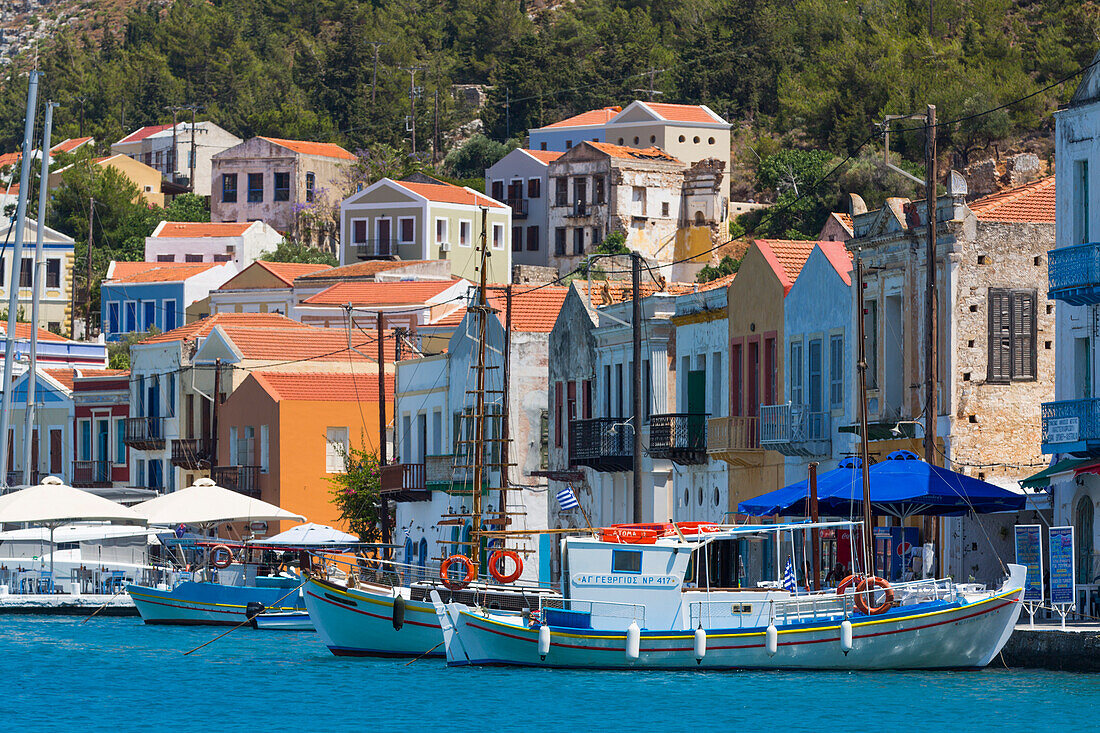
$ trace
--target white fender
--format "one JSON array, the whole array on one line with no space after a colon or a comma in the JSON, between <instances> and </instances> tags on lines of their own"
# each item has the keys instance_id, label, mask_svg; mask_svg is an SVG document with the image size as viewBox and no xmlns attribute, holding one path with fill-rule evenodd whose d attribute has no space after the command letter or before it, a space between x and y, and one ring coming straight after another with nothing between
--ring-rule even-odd
<instances>
[{"instance_id":1,"label":"white fender","mask_svg":"<svg viewBox=\"0 0 1100 733\"><path fill-rule=\"evenodd\" d=\"M846 654L853 648L853 630L852 623L846 619L842 621L840 628L840 643L842 651Z\"/></svg>"},{"instance_id":2,"label":"white fender","mask_svg":"<svg viewBox=\"0 0 1100 733\"><path fill-rule=\"evenodd\" d=\"M550 647L551 636L550 627L544 624L539 627L538 642L538 651L541 658L545 658L549 651Z\"/></svg>"},{"instance_id":3,"label":"white fender","mask_svg":"<svg viewBox=\"0 0 1100 733\"><path fill-rule=\"evenodd\" d=\"M697 662L701 662L706 653L707 636L705 630L704 631L701 626L696 629L694 636L694 651Z\"/></svg>"},{"instance_id":4,"label":"white fender","mask_svg":"<svg viewBox=\"0 0 1100 733\"><path fill-rule=\"evenodd\" d=\"M770 623L766 630L766 650L769 656L773 656L777 653L778 645L778 632L774 623Z\"/></svg>"},{"instance_id":5,"label":"white fender","mask_svg":"<svg viewBox=\"0 0 1100 733\"><path fill-rule=\"evenodd\" d=\"M639 658L640 654L640 629L635 620L628 626L626 636L626 647L625 651L627 659L635 660Z\"/></svg>"}]
</instances>

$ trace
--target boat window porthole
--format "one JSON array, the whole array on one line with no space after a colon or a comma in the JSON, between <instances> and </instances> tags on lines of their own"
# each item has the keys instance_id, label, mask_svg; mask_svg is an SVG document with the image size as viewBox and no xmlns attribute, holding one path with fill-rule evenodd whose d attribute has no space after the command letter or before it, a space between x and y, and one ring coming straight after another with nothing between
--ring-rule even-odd
<instances>
[{"instance_id":1,"label":"boat window porthole","mask_svg":"<svg viewBox=\"0 0 1100 733\"><path fill-rule=\"evenodd\" d=\"M698 491L698 503L701 507L702 506L704 498L703 490L701 486Z\"/></svg>"},{"instance_id":2,"label":"boat window porthole","mask_svg":"<svg viewBox=\"0 0 1100 733\"><path fill-rule=\"evenodd\" d=\"M715 486L714 493L714 503L716 507L720 505L720 493L719 489Z\"/></svg>"},{"instance_id":3,"label":"boat window porthole","mask_svg":"<svg viewBox=\"0 0 1100 733\"><path fill-rule=\"evenodd\" d=\"M690 496L689 489L685 488L684 491L683 505L686 507L690 504Z\"/></svg>"}]
</instances>

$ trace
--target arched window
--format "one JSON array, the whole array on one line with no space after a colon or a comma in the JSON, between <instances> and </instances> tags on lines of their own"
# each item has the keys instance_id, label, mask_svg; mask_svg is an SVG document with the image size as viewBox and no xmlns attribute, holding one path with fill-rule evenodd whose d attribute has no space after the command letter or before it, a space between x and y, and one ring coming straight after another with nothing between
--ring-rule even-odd
<instances>
[{"instance_id":1,"label":"arched window","mask_svg":"<svg viewBox=\"0 0 1100 733\"><path fill-rule=\"evenodd\" d=\"M696 227L697 226L701 226L705 224L705 217L703 211L696 211L694 217Z\"/></svg>"},{"instance_id":2,"label":"arched window","mask_svg":"<svg viewBox=\"0 0 1100 733\"><path fill-rule=\"evenodd\" d=\"M1086 495L1081 498L1077 505L1075 516L1075 529L1077 549L1076 563L1078 570L1077 582L1084 584L1092 583L1097 574L1092 567L1094 514L1094 505L1091 497Z\"/></svg>"},{"instance_id":3,"label":"arched window","mask_svg":"<svg viewBox=\"0 0 1100 733\"><path fill-rule=\"evenodd\" d=\"M411 566L415 564L415 557L414 546L411 538L407 538L404 547L404 561L407 566Z\"/></svg>"}]
</instances>

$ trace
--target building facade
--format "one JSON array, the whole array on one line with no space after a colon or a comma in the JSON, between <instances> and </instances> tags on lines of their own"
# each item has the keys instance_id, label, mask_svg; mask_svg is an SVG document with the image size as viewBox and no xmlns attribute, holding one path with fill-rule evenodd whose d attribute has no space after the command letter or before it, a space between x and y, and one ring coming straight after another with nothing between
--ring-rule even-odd
<instances>
[{"instance_id":1,"label":"building facade","mask_svg":"<svg viewBox=\"0 0 1100 733\"><path fill-rule=\"evenodd\" d=\"M41 291L39 328L46 329L54 333L70 335L70 321L72 302L72 284L75 240L48 227L42 227L42 244L45 261L45 281ZM23 317L29 320L33 293L35 251L38 240L38 224L30 219L26 219L24 225L23 250L19 273L19 298L25 311ZM13 272L13 255L11 246L3 248L0 254L0 296L6 303L9 296ZM14 241L14 222L9 218L6 227L0 227L0 235L8 242Z\"/></svg>"},{"instance_id":2,"label":"building facade","mask_svg":"<svg viewBox=\"0 0 1100 733\"><path fill-rule=\"evenodd\" d=\"M549 189L548 165L562 155L558 151L515 149L485 171L485 189L494 199L506 203L512 211L511 251L513 264L545 266L549 263L549 246L548 211Z\"/></svg>"},{"instance_id":3,"label":"building facade","mask_svg":"<svg viewBox=\"0 0 1100 733\"><path fill-rule=\"evenodd\" d=\"M237 223L170 222L163 220L145 240L145 262L218 263L233 262L240 271L255 261L263 254L273 252L283 239L282 235L263 221Z\"/></svg>"},{"instance_id":4,"label":"building facade","mask_svg":"<svg viewBox=\"0 0 1100 733\"><path fill-rule=\"evenodd\" d=\"M194 194L211 197L211 163L213 155L240 144L242 140L210 121L201 121L194 124L190 122L142 127L111 145L112 153L124 155L158 170L168 181L181 186L189 186ZM194 170L194 181L190 180Z\"/></svg>"},{"instance_id":5,"label":"building facade","mask_svg":"<svg viewBox=\"0 0 1100 733\"><path fill-rule=\"evenodd\" d=\"M112 262L100 287L102 331L108 341L116 341L134 333L147 333L154 329L166 332L210 314L209 294L238 273L234 263L178 263L156 262L150 263Z\"/></svg>"}]
</instances>

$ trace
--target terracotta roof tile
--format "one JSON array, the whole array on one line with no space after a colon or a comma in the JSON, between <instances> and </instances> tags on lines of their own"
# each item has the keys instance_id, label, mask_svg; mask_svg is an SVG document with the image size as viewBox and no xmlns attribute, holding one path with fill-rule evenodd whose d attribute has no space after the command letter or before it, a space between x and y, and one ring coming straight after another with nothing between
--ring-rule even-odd
<instances>
[{"instance_id":1,"label":"terracotta roof tile","mask_svg":"<svg viewBox=\"0 0 1100 733\"><path fill-rule=\"evenodd\" d=\"M280 314L266 313L221 313L187 324L176 329L148 337L139 342L143 344L160 343L179 341L187 341L206 336L218 325L243 325L258 329L271 328L285 329L290 328L308 329L309 327Z\"/></svg>"},{"instance_id":2,"label":"terracotta roof tile","mask_svg":"<svg viewBox=\"0 0 1100 733\"><path fill-rule=\"evenodd\" d=\"M829 241L823 241L817 243L826 257L840 276L846 285L851 285L852 261L852 254L841 242Z\"/></svg>"},{"instance_id":3,"label":"terracotta roof tile","mask_svg":"<svg viewBox=\"0 0 1100 733\"><path fill-rule=\"evenodd\" d=\"M272 262L257 259L253 264L270 272L291 287L295 279L315 273L334 269L331 265L323 264Z\"/></svg>"},{"instance_id":4,"label":"terracotta roof tile","mask_svg":"<svg viewBox=\"0 0 1100 733\"><path fill-rule=\"evenodd\" d=\"M564 154L560 151L538 150L524 149L524 152L545 164L549 164Z\"/></svg>"},{"instance_id":5,"label":"terracotta roof tile","mask_svg":"<svg viewBox=\"0 0 1100 733\"><path fill-rule=\"evenodd\" d=\"M300 276L298 279L303 280L319 279L358 278L372 277L378 273L409 266L432 262L425 260L411 260L407 261L397 260L374 260L370 261L358 262Z\"/></svg>"},{"instance_id":6,"label":"terracotta roof tile","mask_svg":"<svg viewBox=\"0 0 1100 733\"><path fill-rule=\"evenodd\" d=\"M52 368L41 370L60 383L67 389L71 391L73 389L74 379L78 373L74 368Z\"/></svg>"},{"instance_id":7,"label":"terracotta roof tile","mask_svg":"<svg viewBox=\"0 0 1100 733\"><path fill-rule=\"evenodd\" d=\"M40 327L37 331L37 338L39 341L60 342L68 342L71 340ZM30 339L31 335L31 327L29 322L17 322L15 330L15 339ZM6 336L7 332L7 323L5 319L0 325L0 335Z\"/></svg>"},{"instance_id":8,"label":"terracotta roof tile","mask_svg":"<svg viewBox=\"0 0 1100 733\"><path fill-rule=\"evenodd\" d=\"M593 283L594 292L591 299L591 304L599 307L629 301L632 297L632 286L630 280L607 280ZM645 281L641 284L640 291L643 298L660 293L672 295L680 295L693 292L697 289L695 284L679 283L666 283L663 287L651 281ZM577 281L573 283L582 297L587 297L588 291L588 282Z\"/></svg>"},{"instance_id":9,"label":"terracotta roof tile","mask_svg":"<svg viewBox=\"0 0 1100 733\"><path fill-rule=\"evenodd\" d=\"M51 147L51 153L70 152L93 140L93 137L81 137L79 138L69 138Z\"/></svg>"},{"instance_id":10,"label":"terracotta roof tile","mask_svg":"<svg viewBox=\"0 0 1100 733\"><path fill-rule=\"evenodd\" d=\"M754 242L759 248L783 285L785 294L789 291L813 249L819 242L808 240L795 240L759 239Z\"/></svg>"},{"instance_id":11,"label":"terracotta roof tile","mask_svg":"<svg viewBox=\"0 0 1100 733\"><path fill-rule=\"evenodd\" d=\"M513 286L511 327L514 332L539 333L548 333L552 330L570 288L563 286L518 286ZM507 301L504 286L489 286L488 304L498 312L496 314L502 324L506 323L506 315ZM458 326L467 313L466 308L458 308L431 324L435 326Z\"/></svg>"},{"instance_id":12,"label":"terracotta roof tile","mask_svg":"<svg viewBox=\"0 0 1100 733\"><path fill-rule=\"evenodd\" d=\"M346 363L351 362L363 364L377 372L377 339L374 333L365 334L357 329L352 333L350 350L347 330L337 328L324 328L299 325L295 327L257 327L253 324L219 324L221 329L245 359L262 361L289 362L313 361ZM384 360L393 363L395 355L394 335L387 333L383 341Z\"/></svg>"},{"instance_id":13,"label":"terracotta roof tile","mask_svg":"<svg viewBox=\"0 0 1100 733\"><path fill-rule=\"evenodd\" d=\"M621 106L616 105L587 111L545 126L541 129L563 128L583 126L592 126L605 124L609 121L622 110Z\"/></svg>"},{"instance_id":14,"label":"terracotta roof tile","mask_svg":"<svg viewBox=\"0 0 1100 733\"><path fill-rule=\"evenodd\" d=\"M172 222L166 221L155 236L159 238L171 238L222 237L229 237L242 236L247 230L253 226L254 222L235 222L221 223L199 222Z\"/></svg>"},{"instance_id":15,"label":"terracotta roof tile","mask_svg":"<svg viewBox=\"0 0 1100 733\"><path fill-rule=\"evenodd\" d=\"M664 103L646 102L646 106L666 120L671 121L720 124L726 124L724 120L700 105L688 105Z\"/></svg>"},{"instance_id":16,"label":"terracotta roof tile","mask_svg":"<svg viewBox=\"0 0 1100 733\"><path fill-rule=\"evenodd\" d=\"M172 124L162 124L164 125L144 126L126 136L115 144L120 144L137 142L157 133L171 128Z\"/></svg>"},{"instance_id":17,"label":"terracotta roof tile","mask_svg":"<svg viewBox=\"0 0 1100 733\"><path fill-rule=\"evenodd\" d=\"M357 160L357 157L337 144L274 138L261 136L261 138L269 142L289 149L300 154L342 159L352 161Z\"/></svg>"},{"instance_id":18,"label":"terracotta roof tile","mask_svg":"<svg viewBox=\"0 0 1100 733\"><path fill-rule=\"evenodd\" d=\"M1055 223L1055 177L1051 175L1028 184L1008 189L977 200L970 203L969 207L980 221L1027 223Z\"/></svg>"},{"instance_id":19,"label":"terracotta roof tile","mask_svg":"<svg viewBox=\"0 0 1100 733\"><path fill-rule=\"evenodd\" d=\"M732 273L699 285L699 292L703 292L728 287L734 280L736 276L736 273Z\"/></svg>"},{"instance_id":20,"label":"terracotta roof tile","mask_svg":"<svg viewBox=\"0 0 1100 733\"><path fill-rule=\"evenodd\" d=\"M16 164L21 160L22 156L21 152L15 152L13 153L8 153L0 155L0 167L3 167Z\"/></svg>"},{"instance_id":21,"label":"terracotta roof tile","mask_svg":"<svg viewBox=\"0 0 1100 733\"><path fill-rule=\"evenodd\" d=\"M307 305L344 305L348 303L359 306L415 305L424 304L456 284L456 279L446 281L403 281L397 282L351 281L337 283L303 301Z\"/></svg>"},{"instance_id":22,"label":"terracotta roof tile","mask_svg":"<svg viewBox=\"0 0 1100 733\"><path fill-rule=\"evenodd\" d=\"M601 142L585 141L585 144L592 146L610 156L619 159L653 161L673 163L683 165L678 159L657 147L650 147L641 149Z\"/></svg>"},{"instance_id":23,"label":"terracotta roof tile","mask_svg":"<svg viewBox=\"0 0 1100 733\"><path fill-rule=\"evenodd\" d=\"M378 373L357 372L353 373L290 373L261 370L251 373L257 382L277 401L330 402L334 401L353 402L357 401L378 403ZM392 401L394 392L394 375L388 373L385 377L386 401Z\"/></svg>"},{"instance_id":24,"label":"terracotta roof tile","mask_svg":"<svg viewBox=\"0 0 1100 733\"><path fill-rule=\"evenodd\" d=\"M504 208L505 205L489 197L469 189L444 183L436 184L402 181L393 181L398 185L431 201L443 203L449 203L498 208Z\"/></svg>"},{"instance_id":25,"label":"terracotta roof tile","mask_svg":"<svg viewBox=\"0 0 1100 733\"><path fill-rule=\"evenodd\" d=\"M131 370L121 369L81 369L79 373L76 377L77 380L93 379L114 378L128 377Z\"/></svg>"},{"instance_id":26,"label":"terracotta roof tile","mask_svg":"<svg viewBox=\"0 0 1100 733\"><path fill-rule=\"evenodd\" d=\"M847 227L849 231L853 231L853 220L850 214L838 212L834 212L833 214L843 225Z\"/></svg>"},{"instance_id":27,"label":"terracotta roof tile","mask_svg":"<svg viewBox=\"0 0 1100 733\"><path fill-rule=\"evenodd\" d=\"M110 279L103 281L107 284L124 283L180 282L211 269L224 263L204 263L116 262Z\"/></svg>"}]
</instances>

